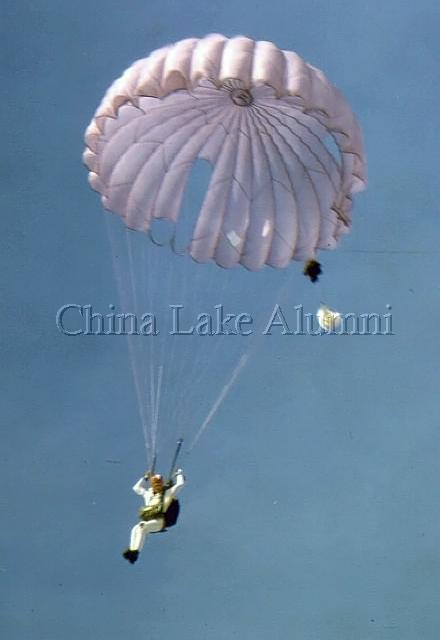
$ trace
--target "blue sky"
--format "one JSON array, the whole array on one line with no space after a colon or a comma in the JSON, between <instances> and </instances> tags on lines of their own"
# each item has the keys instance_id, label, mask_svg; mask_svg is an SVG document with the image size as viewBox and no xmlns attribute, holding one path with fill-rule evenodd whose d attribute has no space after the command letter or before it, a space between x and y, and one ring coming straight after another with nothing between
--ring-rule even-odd
<instances>
[{"instance_id":1,"label":"blue sky","mask_svg":"<svg viewBox=\"0 0 440 640\"><path fill-rule=\"evenodd\" d=\"M2 8L2 206L4 223L1 244L3 310L1 491L3 520L0 563L1 629L7 640L70 640L77 637L112 640L128 637L223 640L289 637L301 640L438 640L438 596L440 587L438 490L439 480L438 364L440 355L437 324L440 310L438 274L439 200L437 126L440 95L438 76L440 10L437 3L310 1L235 2L105 1L67 3L18 1ZM286 304L315 310L323 291L337 309L382 312L392 304L395 336L343 337L275 336L262 339L250 362L186 463L187 485L182 496L183 512L177 529L150 539L139 563L131 567L120 558L139 503L130 488L145 467L145 452L125 342L122 338L63 336L54 325L57 308L66 303L89 304L101 310L118 301L110 247L99 198L90 190L82 163L83 133L105 89L132 61L167 43L216 31L229 36L241 33L294 51L325 72L347 97L363 127L368 159L369 187L355 202L353 231L338 250L321 256L326 271L321 290L313 287L293 264ZM263 311L274 289L274 275L263 276L257 292ZM223 380L224 361L221 357L209 375Z\"/></svg>"}]
</instances>

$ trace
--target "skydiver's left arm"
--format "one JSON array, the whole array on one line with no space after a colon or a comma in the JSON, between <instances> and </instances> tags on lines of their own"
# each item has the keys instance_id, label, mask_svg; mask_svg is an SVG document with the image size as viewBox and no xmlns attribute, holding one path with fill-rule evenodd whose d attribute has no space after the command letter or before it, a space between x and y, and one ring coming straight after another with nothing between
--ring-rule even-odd
<instances>
[{"instance_id":1,"label":"skydiver's left arm","mask_svg":"<svg viewBox=\"0 0 440 640\"><path fill-rule=\"evenodd\" d=\"M182 469L178 469L175 475L175 479L172 485L169 489L168 491L170 496L174 498L180 491L184 485L185 481L185 478Z\"/></svg>"}]
</instances>

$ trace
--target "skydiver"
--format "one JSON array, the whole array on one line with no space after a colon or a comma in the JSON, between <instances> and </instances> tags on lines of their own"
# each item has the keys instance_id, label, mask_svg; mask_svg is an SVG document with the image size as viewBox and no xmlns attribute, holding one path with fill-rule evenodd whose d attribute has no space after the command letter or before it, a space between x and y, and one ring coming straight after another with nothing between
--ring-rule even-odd
<instances>
[{"instance_id":1,"label":"skydiver","mask_svg":"<svg viewBox=\"0 0 440 640\"><path fill-rule=\"evenodd\" d=\"M133 486L133 491L144 498L145 505L139 509L139 516L140 522L131 529L130 546L123 552L122 556L132 564L137 560L148 534L163 531L168 527L175 525L179 514L180 506L176 496L183 486L185 481L182 469L178 469L173 475L169 483L164 482L163 476L156 474L152 475L149 471Z\"/></svg>"},{"instance_id":2,"label":"skydiver","mask_svg":"<svg viewBox=\"0 0 440 640\"><path fill-rule=\"evenodd\" d=\"M312 282L318 281L318 277L322 272L320 263L313 259L306 261L304 267L303 273L310 278Z\"/></svg>"}]
</instances>

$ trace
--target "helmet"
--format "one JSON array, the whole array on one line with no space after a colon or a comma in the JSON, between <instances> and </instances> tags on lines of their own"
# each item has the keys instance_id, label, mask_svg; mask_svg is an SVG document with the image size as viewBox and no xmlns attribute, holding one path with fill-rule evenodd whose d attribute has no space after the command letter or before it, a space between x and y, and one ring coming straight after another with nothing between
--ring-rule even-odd
<instances>
[{"instance_id":1,"label":"helmet","mask_svg":"<svg viewBox=\"0 0 440 640\"><path fill-rule=\"evenodd\" d=\"M164 484L163 477L159 474L154 474L150 479L151 486L153 490L154 493L158 493L164 490Z\"/></svg>"}]
</instances>

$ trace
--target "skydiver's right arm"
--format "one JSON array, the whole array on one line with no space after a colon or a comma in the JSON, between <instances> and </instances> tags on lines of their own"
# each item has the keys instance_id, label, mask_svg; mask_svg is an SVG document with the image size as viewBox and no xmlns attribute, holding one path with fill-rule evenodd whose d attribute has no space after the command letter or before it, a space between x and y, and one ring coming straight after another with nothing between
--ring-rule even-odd
<instances>
[{"instance_id":1,"label":"skydiver's right arm","mask_svg":"<svg viewBox=\"0 0 440 640\"><path fill-rule=\"evenodd\" d=\"M142 476L138 481L133 487L133 491L137 494L143 496L146 494L149 489L148 484L146 477Z\"/></svg>"}]
</instances>

